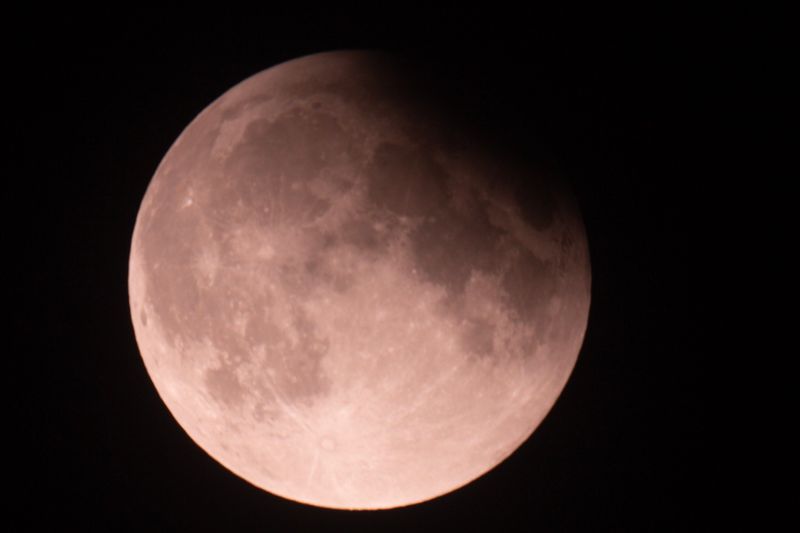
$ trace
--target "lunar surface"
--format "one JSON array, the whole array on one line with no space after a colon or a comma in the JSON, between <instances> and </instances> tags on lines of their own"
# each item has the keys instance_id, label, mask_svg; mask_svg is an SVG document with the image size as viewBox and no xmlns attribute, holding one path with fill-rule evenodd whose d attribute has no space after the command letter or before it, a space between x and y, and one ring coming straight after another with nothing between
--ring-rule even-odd
<instances>
[{"instance_id":1,"label":"lunar surface","mask_svg":"<svg viewBox=\"0 0 800 533\"><path fill-rule=\"evenodd\" d=\"M291 500L330 508L363 509L391 508L425 501L463 486L499 464L530 436L556 401L574 367L586 329L590 298L590 272L586 237L575 203L561 185L470 136L414 88L420 86L382 54L356 51L319 54L290 61L250 77L213 102L181 134L162 161L144 196L133 233L129 270L129 297L135 334L146 368L167 408L195 442L226 468L258 487Z\"/></svg>"}]
</instances>

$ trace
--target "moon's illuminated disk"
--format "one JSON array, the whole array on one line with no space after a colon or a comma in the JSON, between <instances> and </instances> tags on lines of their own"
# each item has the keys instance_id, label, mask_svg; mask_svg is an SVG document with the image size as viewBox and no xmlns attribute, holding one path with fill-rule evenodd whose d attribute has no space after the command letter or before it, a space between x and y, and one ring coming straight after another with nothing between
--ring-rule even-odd
<instances>
[{"instance_id":1,"label":"moon's illuminated disk","mask_svg":"<svg viewBox=\"0 0 800 533\"><path fill-rule=\"evenodd\" d=\"M428 101L424 105L391 61L376 53L338 52L304 57L261 72L231 89L202 112L180 135L161 163L143 199L133 235L129 276L130 305L137 341L147 369L164 403L192 439L224 466L255 485L285 498L326 507L358 509L390 508L424 501L458 488L493 468L528 438L557 399L576 361L587 323L590 279L587 245L582 223L570 196L562 188L466 136Z\"/></svg>"}]
</instances>

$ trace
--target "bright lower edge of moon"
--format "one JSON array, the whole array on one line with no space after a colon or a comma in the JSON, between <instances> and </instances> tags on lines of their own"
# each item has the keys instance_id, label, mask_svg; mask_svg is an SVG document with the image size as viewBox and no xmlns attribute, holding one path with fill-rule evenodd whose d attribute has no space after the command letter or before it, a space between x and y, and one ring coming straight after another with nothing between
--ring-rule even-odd
<instances>
[{"instance_id":1,"label":"bright lower edge of moon","mask_svg":"<svg viewBox=\"0 0 800 533\"><path fill-rule=\"evenodd\" d=\"M383 509L419 503L453 491L497 466L530 436L556 401L574 367L586 328L589 307L590 271L585 232L573 199L558 183L473 141L418 99L406 72L387 57L373 52L345 51L308 56L270 68L233 87L196 117L170 148L147 189L136 220L129 263L129 296L135 335L148 372L161 398L182 428L208 454L243 479L277 496L323 507L349 509Z\"/></svg>"}]
</instances>

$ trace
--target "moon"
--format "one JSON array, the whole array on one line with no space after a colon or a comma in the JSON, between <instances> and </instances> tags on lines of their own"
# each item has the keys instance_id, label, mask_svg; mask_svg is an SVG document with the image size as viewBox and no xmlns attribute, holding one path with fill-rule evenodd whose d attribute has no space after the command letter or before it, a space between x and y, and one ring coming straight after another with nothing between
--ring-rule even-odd
<instances>
[{"instance_id":1,"label":"moon","mask_svg":"<svg viewBox=\"0 0 800 533\"><path fill-rule=\"evenodd\" d=\"M558 398L575 364L587 326L591 279L587 240L577 204L562 182L547 176L460 123L419 77L379 52L340 51L302 57L265 70L236 85L201 112L179 136L161 162L143 198L133 232L129 264L129 299L134 332L146 369L164 403L185 432L214 459L249 483L284 498L329 509L382 509L410 505L444 495L476 479L503 461L531 435Z\"/></svg>"}]
</instances>

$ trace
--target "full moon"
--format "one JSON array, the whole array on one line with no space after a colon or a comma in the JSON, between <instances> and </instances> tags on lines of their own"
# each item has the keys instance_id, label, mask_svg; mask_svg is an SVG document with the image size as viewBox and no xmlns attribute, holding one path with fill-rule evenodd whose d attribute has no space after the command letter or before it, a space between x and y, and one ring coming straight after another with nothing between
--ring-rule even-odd
<instances>
[{"instance_id":1,"label":"full moon","mask_svg":"<svg viewBox=\"0 0 800 533\"><path fill-rule=\"evenodd\" d=\"M532 434L556 401L574 367L586 329L590 299L590 269L586 237L578 209L566 186L465 124L426 88L426 81L380 52L343 51L311 55L275 66L242 81L204 109L179 136L161 162L143 198L134 229L129 264L129 299L136 339L147 370L162 400L185 432L217 462L254 485L283 498L323 507L347 509L393 508L425 501L458 489L498 465Z\"/></svg>"}]
</instances>

